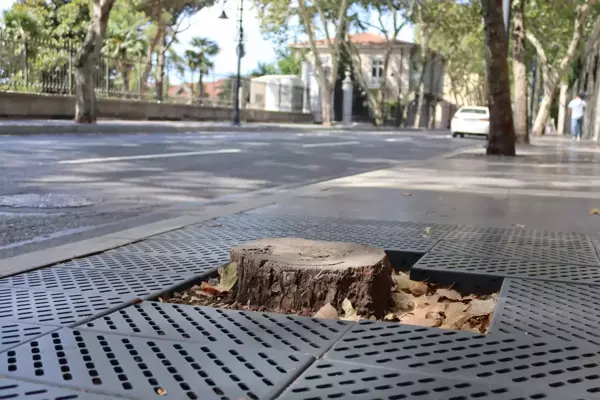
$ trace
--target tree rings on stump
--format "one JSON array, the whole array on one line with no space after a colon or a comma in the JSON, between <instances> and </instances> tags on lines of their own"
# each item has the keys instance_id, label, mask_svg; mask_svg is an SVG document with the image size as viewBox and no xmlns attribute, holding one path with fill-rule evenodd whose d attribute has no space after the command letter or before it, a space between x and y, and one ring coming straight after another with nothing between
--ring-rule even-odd
<instances>
[{"instance_id":1,"label":"tree rings on stump","mask_svg":"<svg viewBox=\"0 0 600 400\"><path fill-rule=\"evenodd\" d=\"M380 319L384 316L388 307L393 281L391 277L392 268L383 249L356 244L337 242L316 241L292 238L274 238L254 241L236 247L231 250L231 261L238 264L238 278L234 294L235 299L238 304L263 307L281 312L317 311L328 302L339 310L343 299L348 298L358 313L364 316L374 315Z\"/></svg>"}]
</instances>

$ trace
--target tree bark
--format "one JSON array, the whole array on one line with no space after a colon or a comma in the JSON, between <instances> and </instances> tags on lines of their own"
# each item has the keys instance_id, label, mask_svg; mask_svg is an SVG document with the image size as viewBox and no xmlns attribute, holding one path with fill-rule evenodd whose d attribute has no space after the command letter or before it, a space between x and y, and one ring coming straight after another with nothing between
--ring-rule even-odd
<instances>
[{"instance_id":1,"label":"tree bark","mask_svg":"<svg viewBox=\"0 0 600 400\"><path fill-rule=\"evenodd\" d=\"M360 315L381 317L385 316L389 306L393 281L391 276L392 268L383 250L358 244L316 241L301 239L282 238L278 239L263 239L237 246L231 250L231 261L237 263L237 281L233 294L235 301L239 304L284 312L314 313L328 303L339 310L343 301L347 298Z\"/></svg>"},{"instance_id":2,"label":"tree bark","mask_svg":"<svg viewBox=\"0 0 600 400\"><path fill-rule=\"evenodd\" d=\"M419 82L416 113L414 123L414 128L419 128L422 117L422 115L425 99L425 77L426 69L428 66L428 56L429 36L425 29L424 29L422 33L421 48L421 52L422 68Z\"/></svg>"},{"instance_id":3,"label":"tree bark","mask_svg":"<svg viewBox=\"0 0 600 400\"><path fill-rule=\"evenodd\" d=\"M141 81L141 86L140 91L142 94L142 100L145 95L147 87L149 77L152 70L152 61L155 50L164 35L166 29L162 20L163 10L162 5L159 1L157 5L156 15L157 31L150 44L147 51L145 66L142 76Z\"/></svg>"},{"instance_id":4,"label":"tree bark","mask_svg":"<svg viewBox=\"0 0 600 400\"><path fill-rule=\"evenodd\" d=\"M95 123L97 119L96 101L94 79L94 70L98 61L110 13L115 1L116 0L94 0L92 14L87 33L81 48L76 56L75 61L76 97L75 121L79 123Z\"/></svg>"},{"instance_id":5,"label":"tree bark","mask_svg":"<svg viewBox=\"0 0 600 400\"><path fill-rule=\"evenodd\" d=\"M328 83L326 83L322 92L322 112L323 126L329 127L332 126L333 120L333 112L332 95L333 91Z\"/></svg>"},{"instance_id":6,"label":"tree bark","mask_svg":"<svg viewBox=\"0 0 600 400\"><path fill-rule=\"evenodd\" d=\"M502 11L497 0L481 0L485 37L486 68L489 94L490 130L488 137L487 155L515 156L515 135L510 95L510 88L507 55L507 46Z\"/></svg>"},{"instance_id":7,"label":"tree bark","mask_svg":"<svg viewBox=\"0 0 600 400\"><path fill-rule=\"evenodd\" d=\"M529 144L528 130L528 85L526 59L525 36L525 21L524 8L526 0L518 0L514 3L513 12L513 64L514 86L514 119L515 131L517 143L524 144Z\"/></svg>"},{"instance_id":8,"label":"tree bark","mask_svg":"<svg viewBox=\"0 0 600 400\"><path fill-rule=\"evenodd\" d=\"M156 100L161 101L163 100L164 90L165 62L166 58L166 36L163 36L158 52L157 66L156 87Z\"/></svg>"},{"instance_id":9,"label":"tree bark","mask_svg":"<svg viewBox=\"0 0 600 400\"><path fill-rule=\"evenodd\" d=\"M563 80L560 85L559 98L558 118L557 125L557 133L560 135L564 135L564 131L566 115L567 105L568 83Z\"/></svg>"},{"instance_id":10,"label":"tree bark","mask_svg":"<svg viewBox=\"0 0 600 400\"><path fill-rule=\"evenodd\" d=\"M201 70L199 73L199 78L198 82L199 86L199 94L198 96L199 104L202 104L204 95L203 78L203 74Z\"/></svg>"}]
</instances>

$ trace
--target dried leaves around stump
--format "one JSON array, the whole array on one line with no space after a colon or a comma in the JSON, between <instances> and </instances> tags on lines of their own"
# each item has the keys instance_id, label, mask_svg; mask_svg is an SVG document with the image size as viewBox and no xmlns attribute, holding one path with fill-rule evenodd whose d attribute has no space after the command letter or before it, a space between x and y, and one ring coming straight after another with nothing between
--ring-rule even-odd
<instances>
[{"instance_id":1,"label":"dried leaves around stump","mask_svg":"<svg viewBox=\"0 0 600 400\"><path fill-rule=\"evenodd\" d=\"M490 319L497 302L497 295L483 296L476 296L472 295L464 296L451 288L439 288L434 285L410 280L407 274L396 272L393 276L395 287L393 295L394 311L386 316L386 320L395 321L408 324L446 329L462 330L480 333L486 333L489 326Z\"/></svg>"}]
</instances>

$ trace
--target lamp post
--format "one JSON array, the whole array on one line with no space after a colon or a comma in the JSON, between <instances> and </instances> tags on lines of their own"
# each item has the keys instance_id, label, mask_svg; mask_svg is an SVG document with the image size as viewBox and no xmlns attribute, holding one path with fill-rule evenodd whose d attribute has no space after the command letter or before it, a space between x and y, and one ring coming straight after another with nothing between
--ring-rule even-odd
<instances>
[{"instance_id":1,"label":"lamp post","mask_svg":"<svg viewBox=\"0 0 600 400\"><path fill-rule=\"evenodd\" d=\"M244 38L243 33L243 0L239 0L239 16L238 21L239 32L238 43L236 48L237 62L237 69L235 90L233 100L233 112L232 121L233 125L240 125L240 114L239 105L240 101L239 97L239 93L241 85L241 61L245 54L245 51L243 41ZM222 13L219 18L222 19L228 19L224 9Z\"/></svg>"}]
</instances>

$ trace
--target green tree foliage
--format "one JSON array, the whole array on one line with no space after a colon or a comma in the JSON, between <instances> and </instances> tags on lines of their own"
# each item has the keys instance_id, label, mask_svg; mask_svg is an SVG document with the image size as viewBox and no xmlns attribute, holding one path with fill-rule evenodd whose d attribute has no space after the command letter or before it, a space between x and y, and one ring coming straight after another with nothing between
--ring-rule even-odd
<instances>
[{"instance_id":1,"label":"green tree foliage","mask_svg":"<svg viewBox=\"0 0 600 400\"><path fill-rule=\"evenodd\" d=\"M214 67L214 63L212 59L220 50L216 42L202 37L193 37L190 43L190 48L184 52L184 56L187 66L192 70L197 72L199 77L198 80L199 92L198 96L201 101L204 97L204 90L203 77Z\"/></svg>"}]
</instances>

